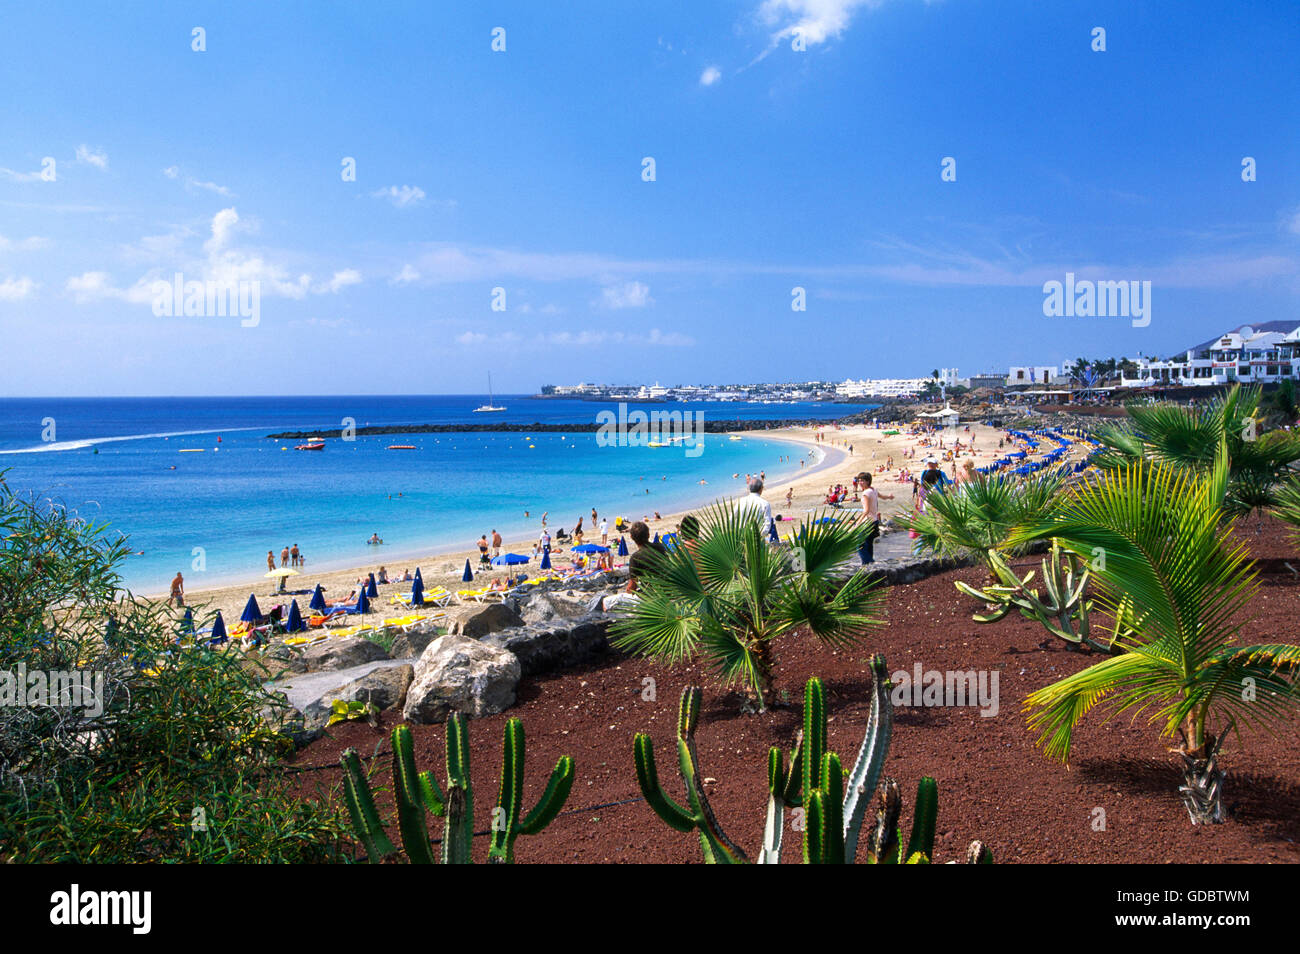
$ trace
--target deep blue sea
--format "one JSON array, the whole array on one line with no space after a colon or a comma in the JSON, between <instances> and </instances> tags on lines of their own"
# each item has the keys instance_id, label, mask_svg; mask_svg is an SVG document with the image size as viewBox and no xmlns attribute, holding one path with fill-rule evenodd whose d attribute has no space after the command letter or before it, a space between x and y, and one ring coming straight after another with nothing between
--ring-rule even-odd
<instances>
[{"instance_id":1,"label":"deep blue sea","mask_svg":"<svg viewBox=\"0 0 1300 954\"><path fill-rule=\"evenodd\" d=\"M163 592L177 569L184 572L188 588L201 589L264 573L266 552L296 543L307 558L308 572L383 562L392 566L419 554L472 547L479 535L497 528L508 540L535 537L545 510L551 527L571 527L591 511L634 519L657 510L665 514L742 490L732 474L765 471L770 481L800 470L797 447L753 433L739 441L709 434L696 458L679 447L599 447L594 433L455 433L361 436L350 442L330 439L322 452L295 452L292 441L268 440L276 431L340 427L345 417L366 424L594 423L600 410L617 410L616 404L497 395L505 413L473 414L483 395L266 398L0 398L0 469L11 488L57 501L83 517L126 535L134 552L122 569L126 586L140 593ZM821 419L844 416L869 405L726 403L631 404L631 410L702 411L706 420ZM385 546L366 546L371 533L378 533ZM394 444L414 444L417 450L386 450Z\"/></svg>"}]
</instances>

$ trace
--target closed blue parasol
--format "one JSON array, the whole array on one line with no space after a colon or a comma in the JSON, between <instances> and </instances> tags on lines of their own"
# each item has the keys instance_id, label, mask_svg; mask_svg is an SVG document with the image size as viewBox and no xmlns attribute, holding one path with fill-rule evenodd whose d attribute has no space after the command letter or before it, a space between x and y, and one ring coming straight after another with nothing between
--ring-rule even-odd
<instances>
[{"instance_id":1,"label":"closed blue parasol","mask_svg":"<svg viewBox=\"0 0 1300 954\"><path fill-rule=\"evenodd\" d=\"M411 604L414 606L424 606L424 596L423 598L424 589L421 577L417 573L413 581L411 595Z\"/></svg>"},{"instance_id":2,"label":"closed blue parasol","mask_svg":"<svg viewBox=\"0 0 1300 954\"><path fill-rule=\"evenodd\" d=\"M306 629L307 627L302 618L296 599L291 601L286 624L286 630L291 633Z\"/></svg>"},{"instance_id":3,"label":"closed blue parasol","mask_svg":"<svg viewBox=\"0 0 1300 954\"><path fill-rule=\"evenodd\" d=\"M473 578L473 573L470 565L470 561L466 558L462 579L463 582L472 582Z\"/></svg>"},{"instance_id":4,"label":"closed blue parasol","mask_svg":"<svg viewBox=\"0 0 1300 954\"><path fill-rule=\"evenodd\" d=\"M656 532L654 537L652 543L657 544L660 542L660 537L658 532Z\"/></svg>"},{"instance_id":5,"label":"closed blue parasol","mask_svg":"<svg viewBox=\"0 0 1300 954\"><path fill-rule=\"evenodd\" d=\"M414 580L419 582L422 586L423 584L421 572L419 567L417 566L414 576Z\"/></svg>"},{"instance_id":6,"label":"closed blue parasol","mask_svg":"<svg viewBox=\"0 0 1300 954\"><path fill-rule=\"evenodd\" d=\"M327 607L322 586L318 583L315 588L309 603L309 608L322 613L326 611Z\"/></svg>"},{"instance_id":7,"label":"closed blue parasol","mask_svg":"<svg viewBox=\"0 0 1300 954\"><path fill-rule=\"evenodd\" d=\"M379 594L378 593L377 586L374 574L370 572L365 589L365 594L370 598L377 598Z\"/></svg>"},{"instance_id":8,"label":"closed blue parasol","mask_svg":"<svg viewBox=\"0 0 1300 954\"><path fill-rule=\"evenodd\" d=\"M530 562L530 558L522 555L511 553L505 553L491 559L491 564L498 566L510 566L524 564Z\"/></svg>"},{"instance_id":9,"label":"closed blue parasol","mask_svg":"<svg viewBox=\"0 0 1300 954\"><path fill-rule=\"evenodd\" d=\"M619 557L627 557L629 553L625 537L620 536L617 551Z\"/></svg>"},{"instance_id":10,"label":"closed blue parasol","mask_svg":"<svg viewBox=\"0 0 1300 954\"><path fill-rule=\"evenodd\" d=\"M214 646L222 644L228 641L228 638L222 614L218 609L209 640L209 644Z\"/></svg>"},{"instance_id":11,"label":"closed blue parasol","mask_svg":"<svg viewBox=\"0 0 1300 954\"><path fill-rule=\"evenodd\" d=\"M769 524L769 538L772 543L779 543L779 536L776 527L775 521L771 521Z\"/></svg>"},{"instance_id":12,"label":"closed blue parasol","mask_svg":"<svg viewBox=\"0 0 1300 954\"><path fill-rule=\"evenodd\" d=\"M241 617L242 622L257 623L261 621L262 615L254 594L250 594L249 600L247 602Z\"/></svg>"},{"instance_id":13,"label":"closed blue parasol","mask_svg":"<svg viewBox=\"0 0 1300 954\"><path fill-rule=\"evenodd\" d=\"M362 588L358 594L357 601L353 609L353 612L362 614L370 612L370 603L365 588Z\"/></svg>"},{"instance_id":14,"label":"closed blue parasol","mask_svg":"<svg viewBox=\"0 0 1300 954\"><path fill-rule=\"evenodd\" d=\"M192 610L187 607L181 622L181 633L194 634L194 623Z\"/></svg>"},{"instance_id":15,"label":"closed blue parasol","mask_svg":"<svg viewBox=\"0 0 1300 954\"><path fill-rule=\"evenodd\" d=\"M552 568L549 549L546 549L543 553L539 568L543 570L548 570Z\"/></svg>"}]
</instances>

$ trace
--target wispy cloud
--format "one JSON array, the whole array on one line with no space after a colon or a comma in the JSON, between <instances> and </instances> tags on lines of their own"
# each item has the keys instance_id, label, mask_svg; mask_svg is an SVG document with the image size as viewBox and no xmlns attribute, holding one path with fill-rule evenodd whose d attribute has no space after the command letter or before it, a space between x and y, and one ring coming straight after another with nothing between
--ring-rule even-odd
<instances>
[{"instance_id":1,"label":"wispy cloud","mask_svg":"<svg viewBox=\"0 0 1300 954\"><path fill-rule=\"evenodd\" d=\"M327 281L314 287L313 291L320 293L336 293L342 289L352 285L360 284L363 280L360 272L354 269L347 269L337 272Z\"/></svg>"},{"instance_id":2,"label":"wispy cloud","mask_svg":"<svg viewBox=\"0 0 1300 954\"><path fill-rule=\"evenodd\" d=\"M43 249L48 247L50 243L48 239L40 236L31 236L24 239L10 239L0 234L0 252L19 251L30 251Z\"/></svg>"},{"instance_id":3,"label":"wispy cloud","mask_svg":"<svg viewBox=\"0 0 1300 954\"><path fill-rule=\"evenodd\" d=\"M426 198L426 193L419 186L405 185L393 185L371 193L372 197L386 199L397 208L406 208L419 203Z\"/></svg>"},{"instance_id":4,"label":"wispy cloud","mask_svg":"<svg viewBox=\"0 0 1300 954\"><path fill-rule=\"evenodd\" d=\"M699 79L700 85L707 87L716 84L722 77L721 71L718 67L710 65L704 69Z\"/></svg>"},{"instance_id":5,"label":"wispy cloud","mask_svg":"<svg viewBox=\"0 0 1300 954\"><path fill-rule=\"evenodd\" d=\"M164 169L163 174L167 177L174 180L182 180L187 189L208 191L226 198L235 198L235 193L227 187L211 181L200 180L188 175L183 175L179 167L174 165Z\"/></svg>"},{"instance_id":6,"label":"wispy cloud","mask_svg":"<svg viewBox=\"0 0 1300 954\"><path fill-rule=\"evenodd\" d=\"M648 285L637 281L631 281L613 286L608 286L602 289L601 303L606 307L613 309L640 308L645 307L653 302L649 294L650 290Z\"/></svg>"},{"instance_id":7,"label":"wispy cloud","mask_svg":"<svg viewBox=\"0 0 1300 954\"><path fill-rule=\"evenodd\" d=\"M0 301L18 301L27 298L33 294L38 286L30 277L21 277L19 278L7 278L0 281Z\"/></svg>"},{"instance_id":8,"label":"wispy cloud","mask_svg":"<svg viewBox=\"0 0 1300 954\"><path fill-rule=\"evenodd\" d=\"M511 331L489 333L468 331L456 336L456 342L465 347L478 347L483 346L498 347L502 344L527 344L531 347L591 347L614 346L651 347L692 347L696 342L692 337L675 332L664 332L656 328L644 333L602 330L581 330L577 331L559 330L543 332L528 336Z\"/></svg>"},{"instance_id":9,"label":"wispy cloud","mask_svg":"<svg viewBox=\"0 0 1300 954\"><path fill-rule=\"evenodd\" d=\"M76 149L75 155L76 161L94 166L101 169L107 168L109 160L107 154L101 151L93 151L86 144L81 144Z\"/></svg>"},{"instance_id":10,"label":"wispy cloud","mask_svg":"<svg viewBox=\"0 0 1300 954\"><path fill-rule=\"evenodd\" d=\"M399 272L390 281L391 284L399 285L411 283L419 280L421 276L419 271L408 263L405 263Z\"/></svg>"}]
</instances>

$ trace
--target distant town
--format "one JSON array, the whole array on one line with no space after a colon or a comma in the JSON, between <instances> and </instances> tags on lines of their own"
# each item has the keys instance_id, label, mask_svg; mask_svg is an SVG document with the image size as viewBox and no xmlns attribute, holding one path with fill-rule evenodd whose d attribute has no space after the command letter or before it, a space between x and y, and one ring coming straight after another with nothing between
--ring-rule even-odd
<instances>
[{"instance_id":1,"label":"distant town","mask_svg":"<svg viewBox=\"0 0 1300 954\"><path fill-rule=\"evenodd\" d=\"M1273 384L1300 379L1300 323L1293 321L1271 321L1254 326L1244 325L1165 358L1153 357L1093 359L1080 358L1062 365L1012 366L1006 371L984 371L963 377L957 368L937 368L925 377L768 383L679 385L619 385L587 384L542 386L540 397L633 402L695 401L784 403L814 401L839 402L932 400L979 390L1014 390L1031 393L1036 389L1097 390L1206 387L1235 384Z\"/></svg>"}]
</instances>

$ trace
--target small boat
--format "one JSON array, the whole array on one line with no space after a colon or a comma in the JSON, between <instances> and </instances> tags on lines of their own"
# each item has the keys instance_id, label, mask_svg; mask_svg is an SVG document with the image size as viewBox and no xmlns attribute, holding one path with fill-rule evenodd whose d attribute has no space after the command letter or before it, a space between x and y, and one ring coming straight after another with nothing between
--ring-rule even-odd
<instances>
[{"instance_id":1,"label":"small boat","mask_svg":"<svg viewBox=\"0 0 1300 954\"><path fill-rule=\"evenodd\" d=\"M305 444L295 445L294 449L300 451L319 451L325 448L325 441L311 441Z\"/></svg>"},{"instance_id":2,"label":"small boat","mask_svg":"<svg viewBox=\"0 0 1300 954\"><path fill-rule=\"evenodd\" d=\"M737 435L729 435L729 441L740 441L743 439Z\"/></svg>"},{"instance_id":3,"label":"small boat","mask_svg":"<svg viewBox=\"0 0 1300 954\"><path fill-rule=\"evenodd\" d=\"M388 445L386 449L395 450L412 450L417 449L415 445Z\"/></svg>"},{"instance_id":4,"label":"small boat","mask_svg":"<svg viewBox=\"0 0 1300 954\"><path fill-rule=\"evenodd\" d=\"M508 409L504 407L498 407L493 404L491 385L491 378L489 373L488 385L489 393L489 402L474 409L474 413L485 412L502 412Z\"/></svg>"},{"instance_id":5,"label":"small boat","mask_svg":"<svg viewBox=\"0 0 1300 954\"><path fill-rule=\"evenodd\" d=\"M182 453L193 453L204 452L207 448L195 448L193 449L180 449L179 452Z\"/></svg>"}]
</instances>

